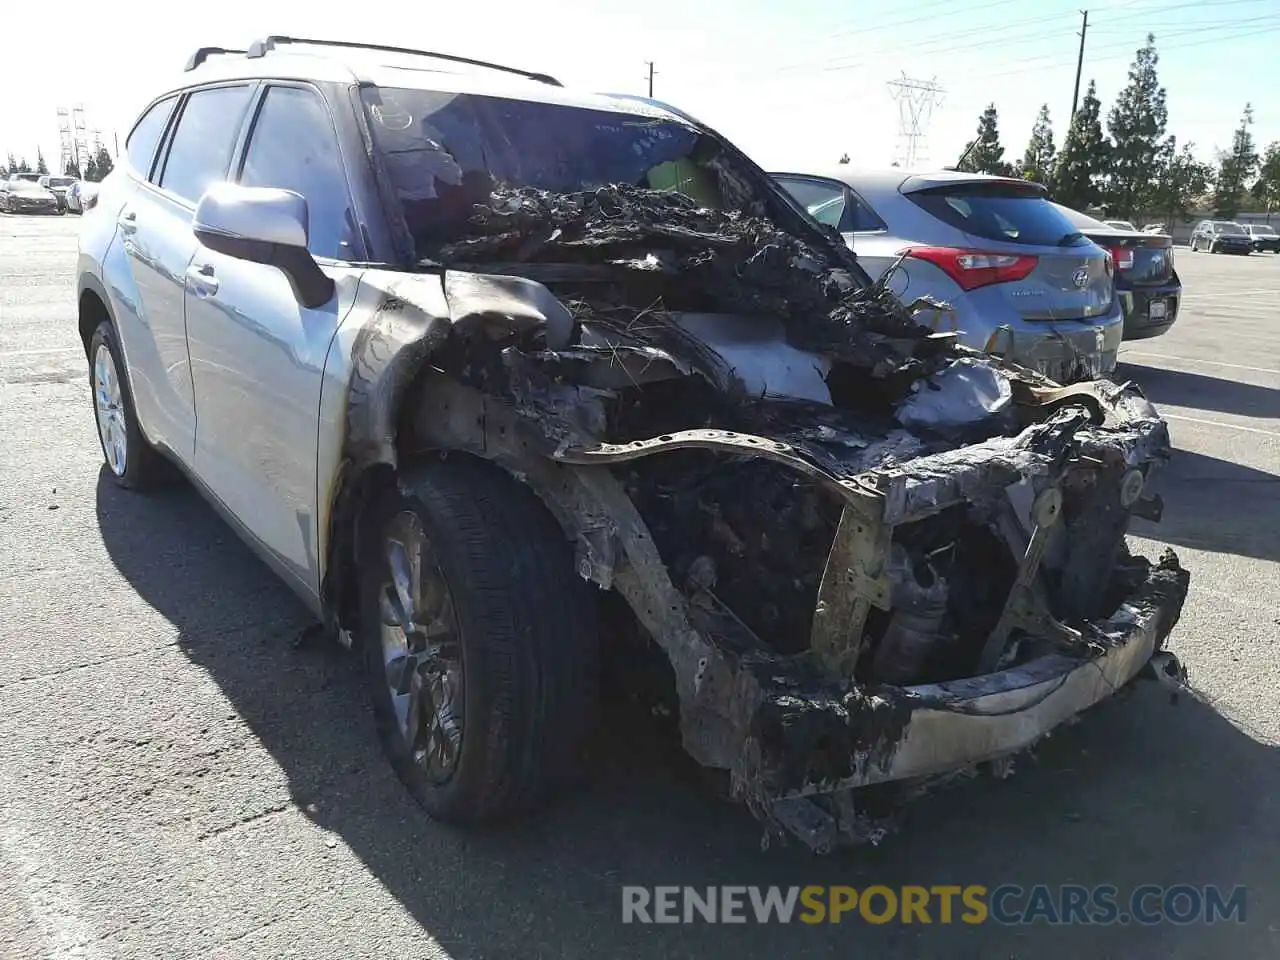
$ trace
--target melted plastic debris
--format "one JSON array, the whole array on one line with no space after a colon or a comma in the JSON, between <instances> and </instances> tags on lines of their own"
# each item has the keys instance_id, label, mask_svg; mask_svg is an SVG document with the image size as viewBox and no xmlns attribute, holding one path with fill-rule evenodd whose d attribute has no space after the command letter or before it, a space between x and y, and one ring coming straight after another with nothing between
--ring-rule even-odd
<instances>
[{"instance_id":1,"label":"melted plastic debris","mask_svg":"<svg viewBox=\"0 0 1280 960\"><path fill-rule=\"evenodd\" d=\"M469 223L473 236L438 247L431 259L451 266L583 264L600 267L625 283L627 276L671 281L658 295L667 308L782 317L791 345L853 362L883 377L920 364L913 357L913 346L928 339L933 331L917 322L882 280L861 287L834 249L826 253L777 228L769 219L702 207L684 194L614 184L591 192L560 194L528 188L495 188L488 203L477 205ZM648 300L627 304L638 312L651 306ZM599 311L603 305L592 299L585 306ZM529 274L542 278L550 275L544 270Z\"/></svg>"}]
</instances>

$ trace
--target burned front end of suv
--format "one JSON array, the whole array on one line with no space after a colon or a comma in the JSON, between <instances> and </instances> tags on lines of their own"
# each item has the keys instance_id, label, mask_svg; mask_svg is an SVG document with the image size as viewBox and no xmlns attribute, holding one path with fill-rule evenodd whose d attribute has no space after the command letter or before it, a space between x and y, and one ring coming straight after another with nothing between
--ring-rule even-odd
<instances>
[{"instance_id":1,"label":"burned front end of suv","mask_svg":"<svg viewBox=\"0 0 1280 960\"><path fill-rule=\"evenodd\" d=\"M1189 579L1171 552L1154 562L1129 554L1124 537L1132 516L1159 517L1149 480L1170 451L1167 427L1135 387L1100 381L1068 387L964 347L933 328L943 303L900 303L884 277L870 281L847 248L807 219L753 163L711 132L661 114L508 102L411 92L374 92L373 141L386 158L419 263L413 272L366 277L362 292L379 298L363 349L397 371L375 403L400 402L405 450L461 450L489 459L530 485L576 545L579 573L621 602L601 644L632 631L662 650L672 669L683 746L700 764L727 772L735 795L771 828L820 850L859 833L860 788L891 781L916 784L1016 752L1133 679L1153 658L1179 618Z\"/></svg>"}]
</instances>

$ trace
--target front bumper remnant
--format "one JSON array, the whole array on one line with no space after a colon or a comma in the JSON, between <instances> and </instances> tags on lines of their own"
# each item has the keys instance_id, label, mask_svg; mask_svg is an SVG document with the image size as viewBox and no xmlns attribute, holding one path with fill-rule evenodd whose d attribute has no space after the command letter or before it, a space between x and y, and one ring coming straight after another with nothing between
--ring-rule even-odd
<instances>
[{"instance_id":1,"label":"front bumper remnant","mask_svg":"<svg viewBox=\"0 0 1280 960\"><path fill-rule=\"evenodd\" d=\"M843 776L827 779L810 776L832 765L821 737L832 732L808 718L808 730L819 734L806 745L812 750L806 785L773 796L765 809L756 812L818 852L824 852L858 827L844 807L850 789L893 781L907 781L947 774L1024 750L1068 720L1112 695L1140 675L1156 655L1162 660L1163 677L1183 675L1175 657L1161 648L1179 618L1190 577L1169 550L1111 617L1093 625L1102 645L1093 656L1048 655L1012 668L974 678L910 687L866 692L853 703L833 690L831 703L841 703L831 719L849 717L848 708L864 708L872 736L855 740ZM751 752L763 770L795 776L806 763L796 761L806 747L797 736L796 690L784 682L771 691L761 690L761 708L754 729L762 739ZM785 745L791 757L770 756L771 750ZM814 690L805 693L816 704Z\"/></svg>"}]
</instances>

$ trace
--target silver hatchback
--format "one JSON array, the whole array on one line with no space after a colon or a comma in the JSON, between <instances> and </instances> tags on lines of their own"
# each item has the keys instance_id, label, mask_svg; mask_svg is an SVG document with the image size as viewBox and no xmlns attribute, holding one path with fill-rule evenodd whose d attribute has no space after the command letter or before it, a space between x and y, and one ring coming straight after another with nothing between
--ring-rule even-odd
<instances>
[{"instance_id":1,"label":"silver hatchback","mask_svg":"<svg viewBox=\"0 0 1280 960\"><path fill-rule=\"evenodd\" d=\"M956 172L912 174L898 170L870 172L841 168L823 173L776 173L772 175L816 220L838 231L870 274L877 277L902 259L900 271L888 282L906 302L928 295L951 306L936 318L939 329L956 330L965 345L1005 356L1062 382L1096 378L1114 369L1123 331L1121 307L1113 283L1113 264L1108 253L1085 237L1048 201L1044 187L1031 181Z\"/></svg>"}]
</instances>

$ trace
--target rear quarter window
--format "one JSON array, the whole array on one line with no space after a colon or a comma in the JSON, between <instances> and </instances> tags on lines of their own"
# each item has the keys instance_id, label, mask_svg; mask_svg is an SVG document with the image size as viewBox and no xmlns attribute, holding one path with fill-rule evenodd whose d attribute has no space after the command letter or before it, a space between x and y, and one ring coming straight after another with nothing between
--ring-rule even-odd
<instances>
[{"instance_id":1,"label":"rear quarter window","mask_svg":"<svg viewBox=\"0 0 1280 960\"><path fill-rule=\"evenodd\" d=\"M844 185L826 180L781 176L776 178L778 183L819 222L834 227L842 232L869 232L887 229L885 223L856 195Z\"/></svg>"},{"instance_id":2,"label":"rear quarter window","mask_svg":"<svg viewBox=\"0 0 1280 960\"><path fill-rule=\"evenodd\" d=\"M130 166L145 178L150 176L156 150L178 98L173 96L156 103L147 110L137 122L126 140L126 153Z\"/></svg>"},{"instance_id":3,"label":"rear quarter window","mask_svg":"<svg viewBox=\"0 0 1280 960\"><path fill-rule=\"evenodd\" d=\"M1005 243L1041 246L1072 245L1088 243L1069 219L1037 191L1021 189L1016 185L957 184L909 193L908 198L937 219L977 237Z\"/></svg>"}]
</instances>

